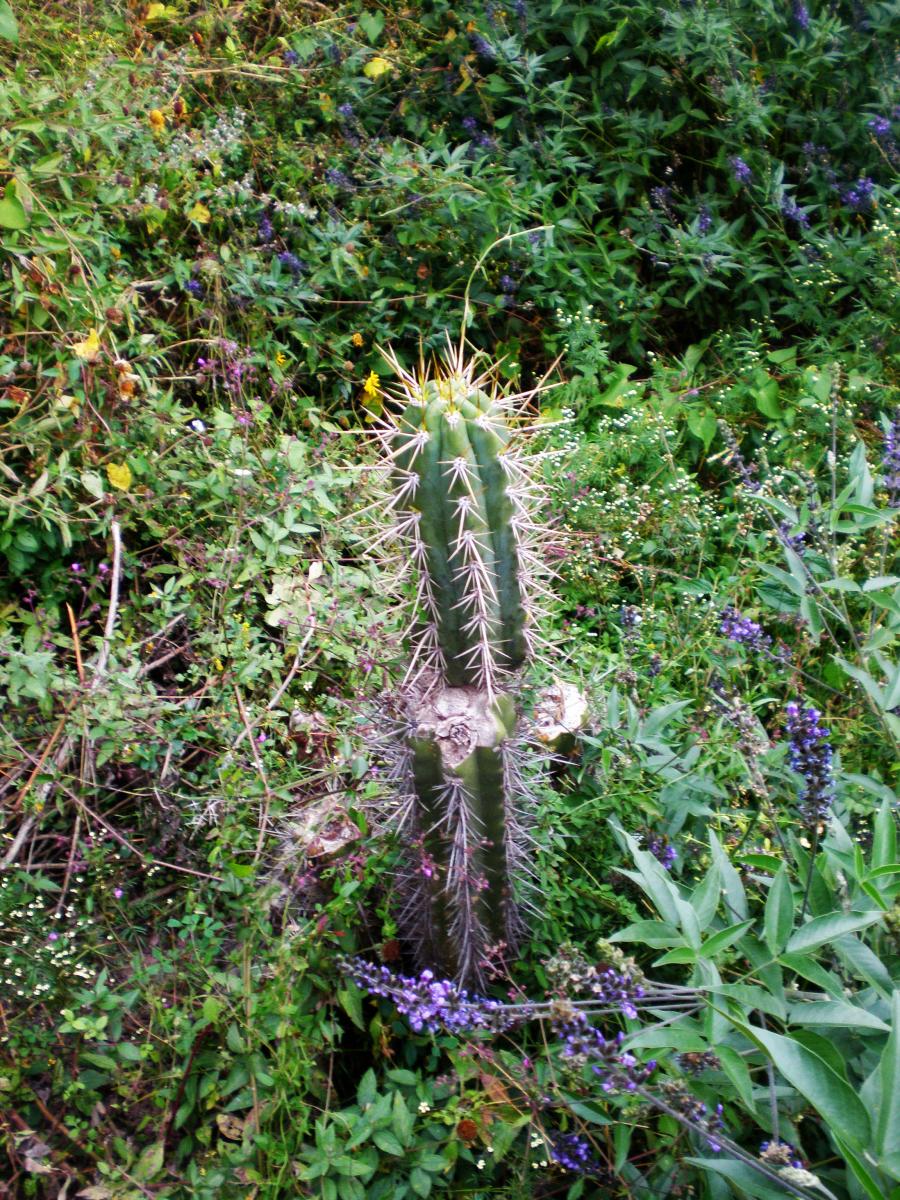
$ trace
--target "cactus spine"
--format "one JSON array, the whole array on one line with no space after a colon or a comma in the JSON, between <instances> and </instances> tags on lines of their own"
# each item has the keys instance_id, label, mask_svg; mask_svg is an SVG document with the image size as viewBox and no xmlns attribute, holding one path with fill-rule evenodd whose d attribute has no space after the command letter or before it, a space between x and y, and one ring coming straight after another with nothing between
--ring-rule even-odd
<instances>
[{"instance_id":1,"label":"cactus spine","mask_svg":"<svg viewBox=\"0 0 900 1200\"><path fill-rule=\"evenodd\" d=\"M503 397L490 377L452 350L446 362L432 371L406 372L395 359L389 359L400 380L399 413L387 417L380 432L391 489L384 505L395 517L394 527L377 538L377 545L398 547L398 566L415 571L417 584L411 624L412 662L405 681L404 719L395 771L401 797L402 824L410 850L405 931L417 944L420 959L464 981L478 981L490 959L513 952L520 930L518 896L527 860L528 799L517 763L515 704L506 690L535 647L536 604L544 590L535 580L540 561L532 512L537 490L517 449L516 402L530 397Z\"/></svg>"}]
</instances>

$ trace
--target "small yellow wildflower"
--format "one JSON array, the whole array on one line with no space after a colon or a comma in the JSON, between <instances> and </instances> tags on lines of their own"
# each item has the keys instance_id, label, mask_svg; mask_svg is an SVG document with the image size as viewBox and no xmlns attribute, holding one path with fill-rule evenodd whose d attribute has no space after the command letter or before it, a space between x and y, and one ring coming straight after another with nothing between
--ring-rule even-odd
<instances>
[{"instance_id":1,"label":"small yellow wildflower","mask_svg":"<svg viewBox=\"0 0 900 1200\"><path fill-rule=\"evenodd\" d=\"M275 362L279 367L285 365L286 361L286 357L284 353L279 350L275 355Z\"/></svg>"},{"instance_id":2,"label":"small yellow wildflower","mask_svg":"<svg viewBox=\"0 0 900 1200\"><path fill-rule=\"evenodd\" d=\"M363 394L368 399L374 399L378 397L380 390L380 378L376 372L371 371L364 384L363 389Z\"/></svg>"},{"instance_id":3,"label":"small yellow wildflower","mask_svg":"<svg viewBox=\"0 0 900 1200\"><path fill-rule=\"evenodd\" d=\"M160 109L153 109L149 112L148 119L152 129L156 132L160 132L165 128L166 122L166 118Z\"/></svg>"},{"instance_id":4,"label":"small yellow wildflower","mask_svg":"<svg viewBox=\"0 0 900 1200\"><path fill-rule=\"evenodd\" d=\"M88 362L94 362L98 358L101 346L99 334L96 328L92 328L85 339L73 345L72 350L77 357Z\"/></svg>"},{"instance_id":5,"label":"small yellow wildflower","mask_svg":"<svg viewBox=\"0 0 900 1200\"><path fill-rule=\"evenodd\" d=\"M222 661L218 656L213 659L213 666L217 672L224 672L224 665Z\"/></svg>"},{"instance_id":6,"label":"small yellow wildflower","mask_svg":"<svg viewBox=\"0 0 900 1200\"><path fill-rule=\"evenodd\" d=\"M351 337L351 343L356 347L363 347L364 341L362 334L358 332L354 332Z\"/></svg>"}]
</instances>

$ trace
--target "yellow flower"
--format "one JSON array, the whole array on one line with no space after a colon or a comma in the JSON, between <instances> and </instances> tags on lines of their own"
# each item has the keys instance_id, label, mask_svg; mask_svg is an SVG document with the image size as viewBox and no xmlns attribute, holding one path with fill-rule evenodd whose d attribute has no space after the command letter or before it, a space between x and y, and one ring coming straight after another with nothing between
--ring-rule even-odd
<instances>
[{"instance_id":1,"label":"yellow flower","mask_svg":"<svg viewBox=\"0 0 900 1200\"><path fill-rule=\"evenodd\" d=\"M208 207L198 200L187 215L189 219L200 224L205 224L209 222L211 218L211 213Z\"/></svg>"},{"instance_id":2,"label":"yellow flower","mask_svg":"<svg viewBox=\"0 0 900 1200\"><path fill-rule=\"evenodd\" d=\"M224 672L224 665L219 657L215 657L213 660L213 665L216 671L220 672Z\"/></svg>"},{"instance_id":3,"label":"yellow flower","mask_svg":"<svg viewBox=\"0 0 900 1200\"><path fill-rule=\"evenodd\" d=\"M354 332L351 337L351 343L356 347L363 347L364 341L362 334L358 332Z\"/></svg>"},{"instance_id":4,"label":"yellow flower","mask_svg":"<svg viewBox=\"0 0 900 1200\"><path fill-rule=\"evenodd\" d=\"M163 19L168 15L167 10L167 6L163 3L155 2L149 4L145 16L146 22Z\"/></svg>"},{"instance_id":5,"label":"yellow flower","mask_svg":"<svg viewBox=\"0 0 900 1200\"><path fill-rule=\"evenodd\" d=\"M366 398L371 400L378 397L380 389L380 378L376 372L371 371L364 384L363 389L363 393Z\"/></svg>"},{"instance_id":6,"label":"yellow flower","mask_svg":"<svg viewBox=\"0 0 900 1200\"><path fill-rule=\"evenodd\" d=\"M391 69L391 64L383 57L377 56L368 61L363 68L363 72L367 78L374 80L378 78Z\"/></svg>"},{"instance_id":7,"label":"yellow flower","mask_svg":"<svg viewBox=\"0 0 900 1200\"><path fill-rule=\"evenodd\" d=\"M120 464L108 463L106 469L107 476L111 486L118 490L127 491L130 487L132 480L132 473L127 463Z\"/></svg>"},{"instance_id":8,"label":"yellow flower","mask_svg":"<svg viewBox=\"0 0 900 1200\"><path fill-rule=\"evenodd\" d=\"M82 360L89 362L94 362L98 358L100 350L100 339L97 329L92 327L87 336L83 341L75 343L72 348L75 355Z\"/></svg>"},{"instance_id":9,"label":"yellow flower","mask_svg":"<svg viewBox=\"0 0 900 1200\"><path fill-rule=\"evenodd\" d=\"M166 119L163 113L158 109L152 109L149 113L148 118L151 128L156 132L162 131L165 127L166 123Z\"/></svg>"},{"instance_id":10,"label":"yellow flower","mask_svg":"<svg viewBox=\"0 0 900 1200\"><path fill-rule=\"evenodd\" d=\"M275 355L275 361L278 366L282 366L287 362L286 357L283 352L279 351Z\"/></svg>"}]
</instances>

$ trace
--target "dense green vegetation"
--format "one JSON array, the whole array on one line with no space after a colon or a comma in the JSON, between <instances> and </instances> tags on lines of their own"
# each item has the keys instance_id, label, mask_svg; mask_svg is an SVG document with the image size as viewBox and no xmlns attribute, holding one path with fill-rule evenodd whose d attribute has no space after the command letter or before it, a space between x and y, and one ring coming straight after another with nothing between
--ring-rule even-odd
<instances>
[{"instance_id":1,"label":"dense green vegetation","mask_svg":"<svg viewBox=\"0 0 900 1200\"><path fill-rule=\"evenodd\" d=\"M900 928L897 801L900 455L897 318L900 134L896 11L890 4L529 0L468 5L252 0L214 4L0 0L0 1016L0 1197L83 1200L361 1200L368 1197L900 1198ZM398 381L381 348L410 368L462 333L509 393L537 392L523 405L554 599L540 633L551 645L514 691L523 730L555 679L579 685L590 715L573 759L536 774L529 926L515 955L499 943L479 965L485 1000L451 999L423 1017L423 982L400 919L407 854L383 741L409 661L411 584L394 585L376 553L384 515L374 434ZM603 1045L578 1022L585 996L596 1004ZM521 1005L500 1021L486 1001Z\"/></svg>"}]
</instances>

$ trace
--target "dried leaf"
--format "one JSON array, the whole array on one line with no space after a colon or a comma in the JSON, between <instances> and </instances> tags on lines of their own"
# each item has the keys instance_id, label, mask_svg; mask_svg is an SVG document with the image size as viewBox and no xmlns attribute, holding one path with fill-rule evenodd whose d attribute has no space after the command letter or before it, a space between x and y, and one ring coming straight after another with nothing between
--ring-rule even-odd
<instances>
[{"instance_id":1,"label":"dried leaf","mask_svg":"<svg viewBox=\"0 0 900 1200\"><path fill-rule=\"evenodd\" d=\"M209 223L212 214L207 206L198 200L188 214L189 219L201 224Z\"/></svg>"}]
</instances>

